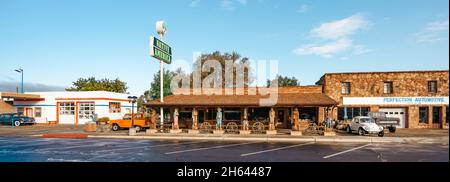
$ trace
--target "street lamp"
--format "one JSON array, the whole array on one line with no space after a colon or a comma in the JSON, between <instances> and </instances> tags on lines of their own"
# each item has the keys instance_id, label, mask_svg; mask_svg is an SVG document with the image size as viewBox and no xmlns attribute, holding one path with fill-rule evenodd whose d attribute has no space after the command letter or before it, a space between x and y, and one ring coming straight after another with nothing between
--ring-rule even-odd
<instances>
[{"instance_id":1,"label":"street lamp","mask_svg":"<svg viewBox=\"0 0 450 182\"><path fill-rule=\"evenodd\" d=\"M133 128L134 126L134 103L136 103L137 99L137 97L135 96L128 96L128 99L131 104L132 102L132 111L131 120L132 120L131 127L129 128Z\"/></svg>"},{"instance_id":2,"label":"street lamp","mask_svg":"<svg viewBox=\"0 0 450 182\"><path fill-rule=\"evenodd\" d=\"M21 93L23 94L24 93L23 82L23 69L21 68L14 70L19 73L21 73Z\"/></svg>"}]
</instances>

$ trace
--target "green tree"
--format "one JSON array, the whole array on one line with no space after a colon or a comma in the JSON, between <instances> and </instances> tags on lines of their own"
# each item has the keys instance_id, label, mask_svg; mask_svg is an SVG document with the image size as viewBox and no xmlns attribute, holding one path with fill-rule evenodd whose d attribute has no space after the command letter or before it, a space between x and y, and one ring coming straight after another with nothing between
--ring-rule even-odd
<instances>
[{"instance_id":1,"label":"green tree","mask_svg":"<svg viewBox=\"0 0 450 182\"><path fill-rule=\"evenodd\" d=\"M218 51L208 54L202 54L198 60L194 63L194 68L198 68L200 63L204 65L206 61L210 60L214 60L218 61L221 65L222 69L222 79L221 77L222 88L229 87L227 88L234 87L236 84L237 77L241 77L240 78L244 77L244 86L248 86L250 84L254 81L254 76L250 66L249 64L247 68L245 68L245 64L249 59L245 57L241 57L241 55L235 52L229 53L223 53L223 54ZM237 69L233 69L232 74L233 72L233 85L224 85L226 84L225 79L225 71L226 67L225 66L226 60L231 60L234 68L244 68L244 74L238 74L236 73ZM211 72L201 72L201 80L203 81L207 76L211 74L214 70L209 71Z\"/></svg>"},{"instance_id":2,"label":"green tree","mask_svg":"<svg viewBox=\"0 0 450 182\"><path fill-rule=\"evenodd\" d=\"M94 77L91 77L87 78L79 78L77 81L73 82L73 86L69 88L66 88L66 91L107 91L121 93L127 93L128 86L127 88L126 83L127 82L122 81L117 78L115 80L105 79L107 78L98 80Z\"/></svg>"},{"instance_id":3,"label":"green tree","mask_svg":"<svg viewBox=\"0 0 450 182\"><path fill-rule=\"evenodd\" d=\"M278 87L293 86L299 86L300 84L298 80L296 80L298 79L294 77L290 77L278 75L277 74L276 79L278 79ZM275 79L273 80L267 80L267 87L271 86L270 85Z\"/></svg>"},{"instance_id":4,"label":"green tree","mask_svg":"<svg viewBox=\"0 0 450 182\"><path fill-rule=\"evenodd\" d=\"M150 94L150 98L152 99L156 99L160 98L160 71L158 71L154 76L153 82L151 83ZM174 77L175 73L171 71L167 70L165 70L163 74L163 80L164 86L163 84L164 97L170 95L172 95L170 87L171 82L173 77Z\"/></svg>"}]
</instances>

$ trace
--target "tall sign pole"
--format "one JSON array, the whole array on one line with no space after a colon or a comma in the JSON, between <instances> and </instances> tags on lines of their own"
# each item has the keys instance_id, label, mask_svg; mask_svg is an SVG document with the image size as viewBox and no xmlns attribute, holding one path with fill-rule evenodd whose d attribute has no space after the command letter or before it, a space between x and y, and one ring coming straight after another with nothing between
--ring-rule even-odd
<instances>
[{"instance_id":1,"label":"tall sign pole","mask_svg":"<svg viewBox=\"0 0 450 182\"><path fill-rule=\"evenodd\" d=\"M152 57L154 57L160 61L160 102L163 103L164 101L164 75L163 77L164 71L164 62L168 64L172 63L171 62L171 47L169 46L165 43L163 41L164 36L166 32L166 26L164 21L157 21L156 24L156 30L159 36L159 40L153 37L150 38L150 53ZM160 117L161 129L163 129L164 121L164 111L162 106L161 105L160 112Z\"/></svg>"}]
</instances>

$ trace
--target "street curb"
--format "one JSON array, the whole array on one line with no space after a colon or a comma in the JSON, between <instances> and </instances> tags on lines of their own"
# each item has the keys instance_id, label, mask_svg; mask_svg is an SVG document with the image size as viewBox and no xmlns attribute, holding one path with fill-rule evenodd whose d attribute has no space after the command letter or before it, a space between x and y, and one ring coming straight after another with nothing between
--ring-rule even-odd
<instances>
[{"instance_id":1,"label":"street curb","mask_svg":"<svg viewBox=\"0 0 450 182\"><path fill-rule=\"evenodd\" d=\"M320 143L324 142L343 143L405 143L404 139L397 137L382 138L370 137L347 138L345 137L306 137L284 138L262 137L229 137L207 136L122 136L112 136L88 135L88 138L95 138L126 139L154 139L154 140L158 139L163 140L197 140L220 141L254 141L259 142L257 141L264 142L315 142Z\"/></svg>"}]
</instances>

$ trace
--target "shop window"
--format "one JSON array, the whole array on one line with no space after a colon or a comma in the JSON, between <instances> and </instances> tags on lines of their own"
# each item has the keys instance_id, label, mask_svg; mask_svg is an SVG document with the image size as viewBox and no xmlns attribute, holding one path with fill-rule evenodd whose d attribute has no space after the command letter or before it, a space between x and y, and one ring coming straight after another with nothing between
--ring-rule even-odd
<instances>
[{"instance_id":1,"label":"shop window","mask_svg":"<svg viewBox=\"0 0 450 182\"><path fill-rule=\"evenodd\" d=\"M437 93L437 89L438 91L437 86L437 81L428 81L428 92L433 93Z\"/></svg>"},{"instance_id":2,"label":"shop window","mask_svg":"<svg viewBox=\"0 0 450 182\"><path fill-rule=\"evenodd\" d=\"M119 102L109 102L109 112L112 113L120 113L121 111L121 103Z\"/></svg>"},{"instance_id":3,"label":"shop window","mask_svg":"<svg viewBox=\"0 0 450 182\"><path fill-rule=\"evenodd\" d=\"M269 113L270 109L268 108L250 108L248 111L248 118L250 121L255 120L260 120L258 121L267 120L269 117Z\"/></svg>"},{"instance_id":4,"label":"shop window","mask_svg":"<svg viewBox=\"0 0 450 182\"><path fill-rule=\"evenodd\" d=\"M440 123L441 113L441 107L433 107L432 114L433 114L432 119L432 123Z\"/></svg>"},{"instance_id":5,"label":"shop window","mask_svg":"<svg viewBox=\"0 0 450 182\"><path fill-rule=\"evenodd\" d=\"M347 107L347 115L348 119L352 119L357 116L368 116L370 109L369 107ZM344 107L339 107L338 110L338 120L344 120L344 116L345 112L343 111L345 111Z\"/></svg>"},{"instance_id":6,"label":"shop window","mask_svg":"<svg viewBox=\"0 0 450 182\"><path fill-rule=\"evenodd\" d=\"M79 109L78 110L79 114L79 118L82 119L89 119L93 118L93 117L95 113L95 107L94 102L88 102L84 103L79 103L78 105Z\"/></svg>"},{"instance_id":7,"label":"shop window","mask_svg":"<svg viewBox=\"0 0 450 182\"><path fill-rule=\"evenodd\" d=\"M299 108L300 112L300 119L306 119L314 121L317 121L317 108L315 107L309 108L301 107L303 108Z\"/></svg>"},{"instance_id":8,"label":"shop window","mask_svg":"<svg viewBox=\"0 0 450 182\"><path fill-rule=\"evenodd\" d=\"M223 112L224 116L224 120L239 120L240 122L241 118L241 110L238 108L225 108Z\"/></svg>"},{"instance_id":9,"label":"shop window","mask_svg":"<svg viewBox=\"0 0 450 182\"><path fill-rule=\"evenodd\" d=\"M40 118L38 117L42 117L42 111L41 107L36 107L35 110L35 115L34 113L35 117Z\"/></svg>"},{"instance_id":10,"label":"shop window","mask_svg":"<svg viewBox=\"0 0 450 182\"><path fill-rule=\"evenodd\" d=\"M179 117L180 121L182 119L192 119L192 112L190 111L180 111L179 113Z\"/></svg>"},{"instance_id":11,"label":"shop window","mask_svg":"<svg viewBox=\"0 0 450 182\"><path fill-rule=\"evenodd\" d=\"M350 82L342 82L341 85L342 88L341 93L344 94L350 94L351 90Z\"/></svg>"},{"instance_id":12,"label":"shop window","mask_svg":"<svg viewBox=\"0 0 450 182\"><path fill-rule=\"evenodd\" d=\"M419 107L419 123L428 123L428 107Z\"/></svg>"},{"instance_id":13,"label":"shop window","mask_svg":"<svg viewBox=\"0 0 450 182\"><path fill-rule=\"evenodd\" d=\"M75 106L74 102L63 102L59 103L59 114L62 115L74 115L75 113Z\"/></svg>"},{"instance_id":14,"label":"shop window","mask_svg":"<svg viewBox=\"0 0 450 182\"><path fill-rule=\"evenodd\" d=\"M23 107L19 107L17 108L17 112L19 115L23 115L24 111L24 108Z\"/></svg>"},{"instance_id":15,"label":"shop window","mask_svg":"<svg viewBox=\"0 0 450 182\"><path fill-rule=\"evenodd\" d=\"M216 118L217 108L208 108L206 111L206 120L215 120Z\"/></svg>"},{"instance_id":16,"label":"shop window","mask_svg":"<svg viewBox=\"0 0 450 182\"><path fill-rule=\"evenodd\" d=\"M384 85L383 93L385 94L389 94L393 93L393 82L384 82L383 87Z\"/></svg>"}]
</instances>

